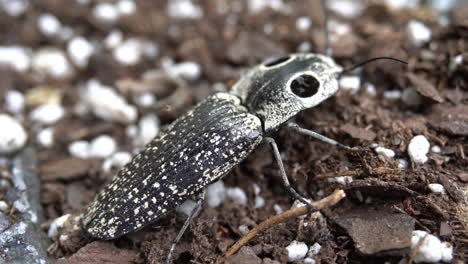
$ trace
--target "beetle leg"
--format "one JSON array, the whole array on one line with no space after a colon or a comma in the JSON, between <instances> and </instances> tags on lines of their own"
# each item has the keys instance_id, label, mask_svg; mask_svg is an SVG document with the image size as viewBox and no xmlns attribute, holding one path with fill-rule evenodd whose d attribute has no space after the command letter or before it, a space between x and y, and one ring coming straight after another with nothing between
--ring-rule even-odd
<instances>
[{"instance_id":1,"label":"beetle leg","mask_svg":"<svg viewBox=\"0 0 468 264\"><path fill-rule=\"evenodd\" d=\"M203 189L201 193L200 192L197 198L197 202L195 206L192 210L190 214L184 223L184 224L179 232L173 241L170 249L166 259L166 264L170 264L171 262L173 252L177 244L193 219L195 217L198 215L202 208L203 203L205 199L205 189Z\"/></svg>"},{"instance_id":2,"label":"beetle leg","mask_svg":"<svg viewBox=\"0 0 468 264\"><path fill-rule=\"evenodd\" d=\"M281 157L276 143L274 139L270 137L265 137L266 142L267 142L271 145L273 152L275 158L277 162L280 169L281 176L285 187L292 197L298 200L309 207L310 209L314 209L313 205L304 197L299 194L291 185L287 177Z\"/></svg>"},{"instance_id":3,"label":"beetle leg","mask_svg":"<svg viewBox=\"0 0 468 264\"><path fill-rule=\"evenodd\" d=\"M362 148L351 147L341 143L337 142L337 141L322 135L316 132L301 127L295 123L291 122L287 124L287 127L293 130L298 132L312 137L326 143L342 148L348 151L355 152L360 152L365 151L369 148L366 147Z\"/></svg>"}]
</instances>

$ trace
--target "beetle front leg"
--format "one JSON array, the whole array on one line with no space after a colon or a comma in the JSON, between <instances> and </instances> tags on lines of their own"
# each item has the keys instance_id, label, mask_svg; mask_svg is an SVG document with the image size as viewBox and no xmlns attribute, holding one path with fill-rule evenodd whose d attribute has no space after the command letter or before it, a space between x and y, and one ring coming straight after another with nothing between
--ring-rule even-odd
<instances>
[{"instance_id":1,"label":"beetle front leg","mask_svg":"<svg viewBox=\"0 0 468 264\"><path fill-rule=\"evenodd\" d=\"M264 139L271 145L274 156L277 162L280 169L280 173L285 187L292 197L298 200L304 204L308 206L309 209L315 209L313 205L304 197L299 194L291 185L287 177L281 157L276 143L274 139L270 137L265 137Z\"/></svg>"},{"instance_id":2,"label":"beetle front leg","mask_svg":"<svg viewBox=\"0 0 468 264\"><path fill-rule=\"evenodd\" d=\"M298 132L312 137L326 143L342 148L348 151L355 152L360 152L365 151L369 148L363 147L365 148L360 148L352 147L348 146L337 141L322 135L316 132L301 127L297 124L293 122L289 122L286 126L291 129Z\"/></svg>"},{"instance_id":3,"label":"beetle front leg","mask_svg":"<svg viewBox=\"0 0 468 264\"><path fill-rule=\"evenodd\" d=\"M199 193L197 200L197 202L195 206L190 213L183 226L173 241L170 249L166 259L166 264L170 264L171 262L173 252L177 244L180 240L182 236L195 216L197 216L201 210L203 203L205 199L205 189L203 189L201 193Z\"/></svg>"}]
</instances>

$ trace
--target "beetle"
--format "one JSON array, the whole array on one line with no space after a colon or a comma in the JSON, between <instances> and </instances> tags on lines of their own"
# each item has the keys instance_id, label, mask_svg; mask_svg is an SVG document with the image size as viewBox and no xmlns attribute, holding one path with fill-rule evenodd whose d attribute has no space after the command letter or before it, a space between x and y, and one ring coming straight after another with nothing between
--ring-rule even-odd
<instances>
[{"instance_id":1,"label":"beetle","mask_svg":"<svg viewBox=\"0 0 468 264\"><path fill-rule=\"evenodd\" d=\"M232 168L243 160L264 140L277 149L275 141L270 137L276 131L287 121L301 111L315 106L336 93L338 89L337 75L343 70L331 58L318 54L293 54L257 66L246 72L229 93L221 92L210 96L201 102L185 115L176 120L151 141L148 145L120 170L107 187L99 193L84 214L84 228L91 236L101 239L112 239L142 228L173 209L201 191L204 187L226 175Z\"/></svg>"},{"instance_id":2,"label":"beetle","mask_svg":"<svg viewBox=\"0 0 468 264\"><path fill-rule=\"evenodd\" d=\"M230 92L220 92L210 96L199 103L191 110L164 129L139 153L127 164L123 167L105 188L97 195L84 214L83 219L83 229L93 237L108 240L139 230L176 208L191 197L198 196L198 201L173 243L166 261L169 263L173 249L192 219L199 211L203 202L204 188L228 174L231 169L247 157L257 147L264 141L271 146L287 191L295 198L307 205L312 205L292 188L288 181L277 145L272 135L283 127L287 128L349 150L356 150L310 130L300 127L290 120L300 112L316 106L336 93L339 89L338 82L340 75L373 60L388 59L406 63L397 59L385 57L374 58L348 68L342 68L329 56L312 53L296 53L270 60L246 71L234 85Z\"/></svg>"}]
</instances>

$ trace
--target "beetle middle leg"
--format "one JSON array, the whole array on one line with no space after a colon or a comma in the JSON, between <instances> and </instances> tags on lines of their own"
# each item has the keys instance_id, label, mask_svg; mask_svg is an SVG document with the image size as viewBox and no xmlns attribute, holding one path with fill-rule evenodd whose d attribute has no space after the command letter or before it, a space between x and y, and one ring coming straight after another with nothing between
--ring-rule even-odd
<instances>
[{"instance_id":1,"label":"beetle middle leg","mask_svg":"<svg viewBox=\"0 0 468 264\"><path fill-rule=\"evenodd\" d=\"M166 259L166 264L170 264L171 262L173 252L177 244L180 240L182 236L192 221L194 217L198 215L202 208L203 203L205 199L205 194L206 192L204 188L201 193L199 193L197 198L197 202L195 206L190 213L190 214L184 223L184 224L179 232L173 241L170 249Z\"/></svg>"},{"instance_id":2,"label":"beetle middle leg","mask_svg":"<svg viewBox=\"0 0 468 264\"><path fill-rule=\"evenodd\" d=\"M284 185L286 189L290 194L293 197L309 207L309 209L314 209L314 206L304 197L299 194L291 185L287 177L281 157L276 143L274 139L270 137L265 137L264 139L271 145L273 152L275 158L278 164L283 182Z\"/></svg>"},{"instance_id":3,"label":"beetle middle leg","mask_svg":"<svg viewBox=\"0 0 468 264\"><path fill-rule=\"evenodd\" d=\"M322 135L316 132L301 127L297 124L293 122L288 122L287 127L302 134L304 134L312 137L326 143L342 148L348 151L355 152L360 152L365 151L369 148L366 147L362 148L351 147L344 144L340 143L337 141Z\"/></svg>"}]
</instances>

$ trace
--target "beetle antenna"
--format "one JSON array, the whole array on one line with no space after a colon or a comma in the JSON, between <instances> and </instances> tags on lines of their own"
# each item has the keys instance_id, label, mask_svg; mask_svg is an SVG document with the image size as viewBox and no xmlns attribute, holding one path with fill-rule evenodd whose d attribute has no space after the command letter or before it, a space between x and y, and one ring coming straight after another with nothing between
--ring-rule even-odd
<instances>
[{"instance_id":1,"label":"beetle antenna","mask_svg":"<svg viewBox=\"0 0 468 264\"><path fill-rule=\"evenodd\" d=\"M375 57L361 62L343 69L339 75L343 74L342 73L351 71L357 68L361 67L366 64L374 61L381 60L390 60L398 62L404 64L408 64L408 62L396 58L390 57Z\"/></svg>"},{"instance_id":2,"label":"beetle antenna","mask_svg":"<svg viewBox=\"0 0 468 264\"><path fill-rule=\"evenodd\" d=\"M323 15L323 19L324 29L323 29L325 41L325 54L329 57L331 57L333 54L333 50L330 45L329 35L328 22L328 13L326 7L326 2L325 0L321 0L321 7Z\"/></svg>"}]
</instances>

